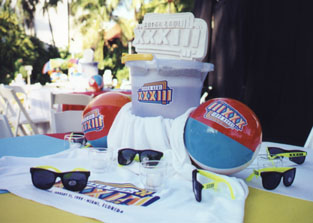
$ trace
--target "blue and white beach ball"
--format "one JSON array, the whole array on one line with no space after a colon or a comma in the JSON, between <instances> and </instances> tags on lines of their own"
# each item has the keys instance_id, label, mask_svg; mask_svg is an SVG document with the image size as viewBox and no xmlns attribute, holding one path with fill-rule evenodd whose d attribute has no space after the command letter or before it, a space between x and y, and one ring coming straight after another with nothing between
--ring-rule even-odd
<instances>
[{"instance_id":1,"label":"blue and white beach ball","mask_svg":"<svg viewBox=\"0 0 313 223\"><path fill-rule=\"evenodd\" d=\"M100 91L102 90L104 85L102 76L98 74L97 75L93 75L89 80L89 86L95 91Z\"/></svg>"},{"instance_id":2,"label":"blue and white beach ball","mask_svg":"<svg viewBox=\"0 0 313 223\"><path fill-rule=\"evenodd\" d=\"M262 140L262 130L259 120L251 109L242 103L236 100L227 98L216 98L208 101L197 107L189 116L186 123L184 135L185 145L192 161L197 166L204 169L218 173L225 174L231 174L239 171L248 166L254 160L258 153Z\"/></svg>"}]
</instances>

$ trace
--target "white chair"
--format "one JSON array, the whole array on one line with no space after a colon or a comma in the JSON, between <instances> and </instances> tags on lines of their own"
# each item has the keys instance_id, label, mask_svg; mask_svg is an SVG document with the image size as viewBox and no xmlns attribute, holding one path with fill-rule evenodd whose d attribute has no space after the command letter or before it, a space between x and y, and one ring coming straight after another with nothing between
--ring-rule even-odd
<instances>
[{"instance_id":1,"label":"white chair","mask_svg":"<svg viewBox=\"0 0 313 223\"><path fill-rule=\"evenodd\" d=\"M313 126L312 128L307 139L305 143L304 148L308 148L313 149Z\"/></svg>"},{"instance_id":2,"label":"white chair","mask_svg":"<svg viewBox=\"0 0 313 223\"><path fill-rule=\"evenodd\" d=\"M12 124L13 126L14 132L14 136L18 136L18 132L19 128L21 130L23 135L34 134L39 134L38 125L43 124L43 122L45 124L49 121L40 117L32 116L29 113L29 109L25 108L20 99L17 95L17 92L12 88L8 86L1 85L0 88L0 94L3 98L6 104L4 109L4 113ZM25 100L27 96L25 92L22 90L20 90L19 94L24 94L24 100ZM29 124L30 128L28 128L24 125Z\"/></svg>"},{"instance_id":3,"label":"white chair","mask_svg":"<svg viewBox=\"0 0 313 223\"><path fill-rule=\"evenodd\" d=\"M13 132L12 134L11 128L7 119L5 115L1 115L0 113L0 138L14 137L13 136Z\"/></svg>"},{"instance_id":4,"label":"white chair","mask_svg":"<svg viewBox=\"0 0 313 223\"><path fill-rule=\"evenodd\" d=\"M8 100L6 96L5 98L5 95L2 95L6 93L1 94L1 88L6 88L9 86L2 84L0 86L0 96L2 96L0 102L1 100L1 112L7 116L8 117L16 117L17 114L13 105L12 104L13 101L15 101L15 99L12 101ZM18 92L21 93L25 93L23 92Z\"/></svg>"},{"instance_id":5,"label":"white chair","mask_svg":"<svg viewBox=\"0 0 313 223\"><path fill-rule=\"evenodd\" d=\"M92 100L92 96L82 94L62 93L51 93L51 113L50 122L51 132L54 133L77 132L82 132L82 127L81 123L83 114L83 110L77 111L71 111L73 110L65 111L61 111L60 107L62 104L73 105L82 105L86 106Z\"/></svg>"},{"instance_id":6,"label":"white chair","mask_svg":"<svg viewBox=\"0 0 313 223\"><path fill-rule=\"evenodd\" d=\"M0 93L1 98L0 96L0 113L3 114L5 113L6 107L6 103L4 99L1 95Z\"/></svg>"}]
</instances>

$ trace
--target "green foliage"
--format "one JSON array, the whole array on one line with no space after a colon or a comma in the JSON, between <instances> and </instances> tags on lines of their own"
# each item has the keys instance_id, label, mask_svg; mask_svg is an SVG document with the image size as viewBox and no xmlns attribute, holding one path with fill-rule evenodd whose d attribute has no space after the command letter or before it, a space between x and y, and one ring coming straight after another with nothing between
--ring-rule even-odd
<instances>
[{"instance_id":1,"label":"green foliage","mask_svg":"<svg viewBox=\"0 0 313 223\"><path fill-rule=\"evenodd\" d=\"M0 62L1 66L0 73L0 81L7 84L14 76L14 63L20 58L22 59L24 64L29 64L38 56L34 50L34 46L31 41L22 28L19 24L18 19L14 12L8 8L4 7L0 9Z\"/></svg>"},{"instance_id":2,"label":"green foliage","mask_svg":"<svg viewBox=\"0 0 313 223\"><path fill-rule=\"evenodd\" d=\"M152 0L147 3L145 3L142 1L138 2L139 0L138 0L134 2L136 2L137 5L139 3L140 6L138 11L136 11L136 15L135 15L138 22L141 23L145 14L148 13L171 13L188 12L192 11L194 6L194 0Z\"/></svg>"},{"instance_id":3,"label":"green foliage","mask_svg":"<svg viewBox=\"0 0 313 223\"><path fill-rule=\"evenodd\" d=\"M16 75L20 73L21 73L23 78L26 78L27 76L27 72L23 65L23 59L20 58L16 60L14 64L15 74L14 72L14 77L18 76Z\"/></svg>"},{"instance_id":4,"label":"green foliage","mask_svg":"<svg viewBox=\"0 0 313 223\"><path fill-rule=\"evenodd\" d=\"M64 59L68 59L71 58L71 54L68 49L59 49L60 58Z\"/></svg>"},{"instance_id":5,"label":"green foliage","mask_svg":"<svg viewBox=\"0 0 313 223\"><path fill-rule=\"evenodd\" d=\"M71 0L71 15L75 17L76 24L84 36L83 45L83 49L93 48L95 52L94 57L97 62L99 70L111 69L113 76L120 82L124 79L128 79L128 70L121 62L122 54L128 52L127 43L133 40L134 36L133 30L137 23L140 23L146 13L151 12L160 13L192 11L194 0L149 0L151 1L137 0L131 1L131 4L125 0ZM18 4L23 7L22 14L23 21L18 19L15 13L9 7L11 1L6 0L0 11L0 82L8 84L14 78L14 74L23 72L23 65L32 65L33 67L31 83L39 82L43 84L50 80L48 74L42 74L42 68L47 61L51 58L58 58L69 59L70 55L68 49L60 51L56 48L49 45L45 44L36 38L27 36L23 28L23 22L30 23L26 25L31 25L33 17L38 0L18 0ZM105 34L107 30L107 25L112 21L116 22L122 28L122 36L118 39L109 40L105 39ZM128 10L135 10L135 19L127 19L120 17L113 16L114 9L122 5L128 7ZM45 0L45 7L56 7L61 0ZM66 67L60 67L65 71Z\"/></svg>"},{"instance_id":6,"label":"green foliage","mask_svg":"<svg viewBox=\"0 0 313 223\"><path fill-rule=\"evenodd\" d=\"M36 9L36 6L39 2L39 0L18 0L17 3L17 7L21 7L22 11L23 21L26 25L29 28L33 29L34 27L34 17Z\"/></svg>"},{"instance_id":7,"label":"green foliage","mask_svg":"<svg viewBox=\"0 0 313 223\"><path fill-rule=\"evenodd\" d=\"M127 53L127 47L124 47L120 39L116 39L108 45L104 46L103 51L105 56L104 57L104 63L111 66L104 66L104 69L111 69L112 71L113 78L115 78L118 71L118 70L123 69L124 65L124 64L121 63L122 54L125 53Z\"/></svg>"},{"instance_id":8,"label":"green foliage","mask_svg":"<svg viewBox=\"0 0 313 223\"><path fill-rule=\"evenodd\" d=\"M0 82L2 83L9 84L13 80L16 73L23 72L23 65L33 65L32 78L32 82L39 82L43 84L48 81L49 81L49 77L41 74L42 68L45 63L51 58L55 57L59 57L58 49L45 44L35 37L31 37L27 36L23 28L19 23L18 19L15 13L11 9L7 7L0 8L0 62L1 66L0 73Z\"/></svg>"},{"instance_id":9,"label":"green foliage","mask_svg":"<svg viewBox=\"0 0 313 223\"><path fill-rule=\"evenodd\" d=\"M63 0L49 0L47 1L50 6L56 7L59 1L60 2Z\"/></svg>"},{"instance_id":10,"label":"green foliage","mask_svg":"<svg viewBox=\"0 0 313 223\"><path fill-rule=\"evenodd\" d=\"M45 43L44 43L37 38L36 37L32 37L30 38L34 46L34 50L37 54L38 56L34 59L30 65L32 65L33 69L31 78L31 82L34 83L38 82L44 85L46 82L50 82L50 78L48 74L42 74L42 69L45 63L51 58L59 58L60 54L58 48L52 46Z\"/></svg>"},{"instance_id":11,"label":"green foliage","mask_svg":"<svg viewBox=\"0 0 313 223\"><path fill-rule=\"evenodd\" d=\"M123 68L118 70L116 74L116 77L118 81L118 84L121 85L122 81L125 80L129 80L129 70L125 65Z\"/></svg>"}]
</instances>

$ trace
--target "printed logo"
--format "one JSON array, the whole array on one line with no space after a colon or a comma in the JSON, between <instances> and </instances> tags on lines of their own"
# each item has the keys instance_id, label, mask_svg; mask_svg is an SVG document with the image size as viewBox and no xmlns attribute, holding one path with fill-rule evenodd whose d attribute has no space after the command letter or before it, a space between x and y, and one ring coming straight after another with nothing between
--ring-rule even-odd
<instances>
[{"instance_id":1,"label":"printed logo","mask_svg":"<svg viewBox=\"0 0 313 223\"><path fill-rule=\"evenodd\" d=\"M226 128L229 128L234 129L238 131L242 131L244 126L248 124L245 118L235 109L231 106L225 102L221 101L215 101L207 106L206 109L206 114L205 112L204 118L211 120L217 123L218 123Z\"/></svg>"},{"instance_id":2,"label":"printed logo","mask_svg":"<svg viewBox=\"0 0 313 223\"><path fill-rule=\"evenodd\" d=\"M82 121L83 128L83 132L85 133L93 131L101 131L104 127L103 115L100 114L98 109L96 109L91 111L87 113L86 113Z\"/></svg>"},{"instance_id":3,"label":"printed logo","mask_svg":"<svg viewBox=\"0 0 313 223\"><path fill-rule=\"evenodd\" d=\"M148 206L161 198L158 196L153 196L155 192L139 188L132 184L128 183L109 183L98 181L88 181L87 186L79 193L82 194L87 195L91 197L100 199L110 203L117 204L139 206ZM57 182L54 186L61 188L63 188L62 182Z\"/></svg>"},{"instance_id":4,"label":"printed logo","mask_svg":"<svg viewBox=\"0 0 313 223\"><path fill-rule=\"evenodd\" d=\"M137 92L138 94L138 100L139 102L150 103L156 103L164 105L169 104L172 100L172 96L173 90L167 86L167 81L159 81L157 82L153 82L144 84Z\"/></svg>"}]
</instances>

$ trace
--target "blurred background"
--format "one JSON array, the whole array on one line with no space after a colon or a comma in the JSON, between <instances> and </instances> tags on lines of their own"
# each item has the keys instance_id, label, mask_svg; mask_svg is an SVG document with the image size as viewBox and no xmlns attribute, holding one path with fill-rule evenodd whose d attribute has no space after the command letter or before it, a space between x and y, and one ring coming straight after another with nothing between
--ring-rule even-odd
<instances>
[{"instance_id":1,"label":"blurred background","mask_svg":"<svg viewBox=\"0 0 313 223\"><path fill-rule=\"evenodd\" d=\"M92 61L97 63L98 74L102 75L109 70L116 82L113 88L123 88L123 82L129 81L129 71L121 62L122 53L135 52L131 43L134 37L133 28L142 21L144 15L149 12L164 13L193 12L196 17L206 20L209 28L209 46L205 61L215 64L215 70L208 75L203 87L203 94L206 100L216 97L227 97L237 99L248 105L259 117L263 130L263 140L303 146L306 139L313 125L313 92L312 88L313 78L313 3L306 1L279 0L275 1L263 0L163 0L54 0L2 0L0 11L0 83L9 84L20 79L25 82L47 84L62 78L61 74L75 74L77 61L86 59L88 52L92 51Z\"/></svg>"}]
</instances>

